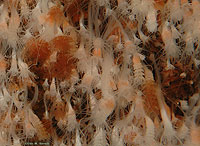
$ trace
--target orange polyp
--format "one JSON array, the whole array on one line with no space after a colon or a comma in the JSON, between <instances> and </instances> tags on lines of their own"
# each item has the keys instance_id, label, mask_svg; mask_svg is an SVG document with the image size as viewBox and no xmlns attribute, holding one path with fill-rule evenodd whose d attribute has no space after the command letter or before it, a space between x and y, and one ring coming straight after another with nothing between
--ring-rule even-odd
<instances>
[{"instance_id":1,"label":"orange polyp","mask_svg":"<svg viewBox=\"0 0 200 146\"><path fill-rule=\"evenodd\" d=\"M59 36L50 41L50 45L52 49L57 51L57 61L55 63L51 63L48 67L51 71L52 76L62 79L65 78L69 79L71 76L72 71L75 67L74 63L75 59L72 56L76 49L75 44L72 38L67 36Z\"/></svg>"},{"instance_id":2,"label":"orange polyp","mask_svg":"<svg viewBox=\"0 0 200 146\"><path fill-rule=\"evenodd\" d=\"M48 70L43 67L45 66L43 66L47 59L50 57L51 53L50 47L49 43L43 40L39 39L31 38L33 39L28 40L27 43L26 43L22 53L23 58L29 67L30 66L31 66L30 71L31 71L37 76L41 78L49 78L49 74Z\"/></svg>"},{"instance_id":3,"label":"orange polyp","mask_svg":"<svg viewBox=\"0 0 200 146\"><path fill-rule=\"evenodd\" d=\"M83 78L82 83L88 85L86 86L90 86L92 82L93 78L92 76L85 74Z\"/></svg>"},{"instance_id":4,"label":"orange polyp","mask_svg":"<svg viewBox=\"0 0 200 146\"><path fill-rule=\"evenodd\" d=\"M62 21L63 23L64 17L62 10L57 6L53 6L55 7L52 7L49 11L47 15L46 21L50 23L51 24L57 23L55 24L60 25L61 25Z\"/></svg>"},{"instance_id":5,"label":"orange polyp","mask_svg":"<svg viewBox=\"0 0 200 146\"><path fill-rule=\"evenodd\" d=\"M164 107L166 111L167 115L169 118L170 120L172 118L172 114L171 110L166 103L164 103Z\"/></svg>"},{"instance_id":6,"label":"orange polyp","mask_svg":"<svg viewBox=\"0 0 200 146\"><path fill-rule=\"evenodd\" d=\"M44 24L47 19L47 15L45 14L41 14L38 18L39 24L42 24L40 25Z\"/></svg>"},{"instance_id":7,"label":"orange polyp","mask_svg":"<svg viewBox=\"0 0 200 146\"><path fill-rule=\"evenodd\" d=\"M44 128L48 134L49 133L51 135L53 131L51 125L52 127L52 121L49 119L42 119L42 123L44 127Z\"/></svg>"},{"instance_id":8,"label":"orange polyp","mask_svg":"<svg viewBox=\"0 0 200 146\"><path fill-rule=\"evenodd\" d=\"M33 127L30 122L26 124L26 128L27 130L33 128Z\"/></svg>"},{"instance_id":9,"label":"orange polyp","mask_svg":"<svg viewBox=\"0 0 200 146\"><path fill-rule=\"evenodd\" d=\"M154 2L154 8L157 10L163 10L165 4L164 0L154 0L155 4Z\"/></svg>"},{"instance_id":10,"label":"orange polyp","mask_svg":"<svg viewBox=\"0 0 200 146\"><path fill-rule=\"evenodd\" d=\"M118 35L114 35L114 39L113 42L115 43L119 43L120 38L119 37Z\"/></svg>"},{"instance_id":11,"label":"orange polyp","mask_svg":"<svg viewBox=\"0 0 200 146\"><path fill-rule=\"evenodd\" d=\"M69 20L64 19L62 26L64 31L71 26L68 21Z\"/></svg>"},{"instance_id":12,"label":"orange polyp","mask_svg":"<svg viewBox=\"0 0 200 146\"><path fill-rule=\"evenodd\" d=\"M134 55L132 61L134 64L138 64L141 63L140 58L138 55Z\"/></svg>"},{"instance_id":13,"label":"orange polyp","mask_svg":"<svg viewBox=\"0 0 200 146\"><path fill-rule=\"evenodd\" d=\"M197 0L193 1L195 0L193 0L192 3L193 14L199 14L199 12L200 2Z\"/></svg>"},{"instance_id":14,"label":"orange polyp","mask_svg":"<svg viewBox=\"0 0 200 146\"><path fill-rule=\"evenodd\" d=\"M134 131L131 131L127 133L124 135L124 140L129 143L133 143L135 138L137 135Z\"/></svg>"},{"instance_id":15,"label":"orange polyp","mask_svg":"<svg viewBox=\"0 0 200 146\"><path fill-rule=\"evenodd\" d=\"M75 43L74 43L72 38L67 36L57 36L59 37L55 37L52 41L51 39L50 43L53 49L55 49L59 51L62 51L66 53L74 52L75 50L74 51L75 47Z\"/></svg>"},{"instance_id":16,"label":"orange polyp","mask_svg":"<svg viewBox=\"0 0 200 146\"><path fill-rule=\"evenodd\" d=\"M67 13L67 14L72 21L72 22L75 26L77 22L78 23L79 22L81 17L81 13L84 13L84 18L88 18L88 10L84 8L86 8L87 7L89 0L72 0L72 2L68 5L65 6L65 10Z\"/></svg>"},{"instance_id":17,"label":"orange polyp","mask_svg":"<svg viewBox=\"0 0 200 146\"><path fill-rule=\"evenodd\" d=\"M111 80L110 82L110 86L113 90L117 90L116 83L115 85L114 81Z\"/></svg>"},{"instance_id":18,"label":"orange polyp","mask_svg":"<svg viewBox=\"0 0 200 146\"><path fill-rule=\"evenodd\" d=\"M104 108L111 110L113 110L115 106L114 100L112 99L105 99L104 107L105 106ZM103 98L102 100L104 100Z\"/></svg>"},{"instance_id":19,"label":"orange polyp","mask_svg":"<svg viewBox=\"0 0 200 146\"><path fill-rule=\"evenodd\" d=\"M93 55L97 57L101 57L101 48L97 48L96 50L96 47L93 51Z\"/></svg>"},{"instance_id":20,"label":"orange polyp","mask_svg":"<svg viewBox=\"0 0 200 146\"><path fill-rule=\"evenodd\" d=\"M175 0L173 3L173 6L177 8L179 7L179 1Z\"/></svg>"},{"instance_id":21,"label":"orange polyp","mask_svg":"<svg viewBox=\"0 0 200 146\"><path fill-rule=\"evenodd\" d=\"M15 25L19 25L21 20L20 19L19 15L18 15L17 11L11 11L11 18L13 19L10 19L10 24L8 25L12 24ZM14 13L14 14L13 15L13 13Z\"/></svg>"},{"instance_id":22,"label":"orange polyp","mask_svg":"<svg viewBox=\"0 0 200 146\"><path fill-rule=\"evenodd\" d=\"M110 34L109 33L108 39L113 36L114 36L114 38L113 42L115 43L119 43L120 39L120 35L123 39L123 35L120 28L119 27L115 27Z\"/></svg>"},{"instance_id":23,"label":"orange polyp","mask_svg":"<svg viewBox=\"0 0 200 146\"><path fill-rule=\"evenodd\" d=\"M17 5L19 1L20 0L8 0L8 3L10 7L15 6L13 7L17 7Z\"/></svg>"},{"instance_id":24,"label":"orange polyp","mask_svg":"<svg viewBox=\"0 0 200 146\"><path fill-rule=\"evenodd\" d=\"M2 55L0 53L0 71L5 71L7 67L7 63Z\"/></svg>"},{"instance_id":25,"label":"orange polyp","mask_svg":"<svg viewBox=\"0 0 200 146\"><path fill-rule=\"evenodd\" d=\"M191 138L192 144L197 145L199 145L200 143L200 127L194 126L196 125L192 125L191 131L190 136L191 134Z\"/></svg>"},{"instance_id":26,"label":"orange polyp","mask_svg":"<svg viewBox=\"0 0 200 146\"><path fill-rule=\"evenodd\" d=\"M24 54L27 58L29 61L29 59L32 60L32 63L36 63L38 60L40 63L44 63L46 59L50 56L50 50L48 42L45 41L40 39L30 39L29 42L28 40L24 49Z\"/></svg>"},{"instance_id":27,"label":"orange polyp","mask_svg":"<svg viewBox=\"0 0 200 146\"><path fill-rule=\"evenodd\" d=\"M200 3L199 2L198 0L193 0L192 3L193 8L196 7L198 7Z\"/></svg>"},{"instance_id":28,"label":"orange polyp","mask_svg":"<svg viewBox=\"0 0 200 146\"><path fill-rule=\"evenodd\" d=\"M154 80L153 77L153 73L152 75L151 71L146 68L145 71L145 82L143 91L144 95L143 97L144 103L144 108L147 114L149 114L153 113L157 115L161 114L160 113L160 110L157 98L157 95L155 94L157 86L157 85Z\"/></svg>"},{"instance_id":29,"label":"orange polyp","mask_svg":"<svg viewBox=\"0 0 200 146\"><path fill-rule=\"evenodd\" d=\"M117 0L118 4L119 5L125 1L126 0Z\"/></svg>"},{"instance_id":30,"label":"orange polyp","mask_svg":"<svg viewBox=\"0 0 200 146\"><path fill-rule=\"evenodd\" d=\"M165 30L164 28L161 35L162 37L162 39L164 42L172 38L172 34L171 31L165 28Z\"/></svg>"},{"instance_id":31,"label":"orange polyp","mask_svg":"<svg viewBox=\"0 0 200 146\"><path fill-rule=\"evenodd\" d=\"M131 22L127 23L129 28L132 30L137 31L138 22L136 21L129 21Z\"/></svg>"},{"instance_id":32,"label":"orange polyp","mask_svg":"<svg viewBox=\"0 0 200 146\"><path fill-rule=\"evenodd\" d=\"M185 12L184 10L184 15L183 16L185 20L189 19L190 15L191 17L193 12L190 10L186 10Z\"/></svg>"},{"instance_id":33,"label":"orange polyp","mask_svg":"<svg viewBox=\"0 0 200 146\"><path fill-rule=\"evenodd\" d=\"M0 31L2 29L3 30L7 30L8 27L6 22L2 22L1 24L0 22Z\"/></svg>"},{"instance_id":34,"label":"orange polyp","mask_svg":"<svg viewBox=\"0 0 200 146\"><path fill-rule=\"evenodd\" d=\"M129 40L125 42L124 47L127 48L129 46L133 44L133 42Z\"/></svg>"},{"instance_id":35,"label":"orange polyp","mask_svg":"<svg viewBox=\"0 0 200 146\"><path fill-rule=\"evenodd\" d=\"M128 81L119 81L117 84L118 89L119 88L128 87L129 84Z\"/></svg>"},{"instance_id":36,"label":"orange polyp","mask_svg":"<svg viewBox=\"0 0 200 146\"><path fill-rule=\"evenodd\" d=\"M63 102L59 102L55 101L53 106L52 107L52 111L51 112L52 116L55 116L55 119L58 121L62 119L64 119L66 110L65 108L65 104Z\"/></svg>"},{"instance_id":37,"label":"orange polyp","mask_svg":"<svg viewBox=\"0 0 200 146\"><path fill-rule=\"evenodd\" d=\"M144 69L145 75L145 82L152 81L150 82L154 82L154 77L152 71L145 67Z\"/></svg>"},{"instance_id":38,"label":"orange polyp","mask_svg":"<svg viewBox=\"0 0 200 146\"><path fill-rule=\"evenodd\" d=\"M188 0L181 0L181 5L187 4L188 2Z\"/></svg>"}]
</instances>

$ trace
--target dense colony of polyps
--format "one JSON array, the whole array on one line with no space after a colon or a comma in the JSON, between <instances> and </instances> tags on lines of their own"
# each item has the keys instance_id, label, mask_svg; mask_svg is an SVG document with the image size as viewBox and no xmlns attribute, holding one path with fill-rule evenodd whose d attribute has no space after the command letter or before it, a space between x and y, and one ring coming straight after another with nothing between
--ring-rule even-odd
<instances>
[{"instance_id":1,"label":"dense colony of polyps","mask_svg":"<svg viewBox=\"0 0 200 146\"><path fill-rule=\"evenodd\" d=\"M0 146L38 145L71 146L108 146L200 146L200 90L200 74L199 70L200 64L200 2L196 0L2 0L0 4Z\"/></svg>"}]
</instances>

